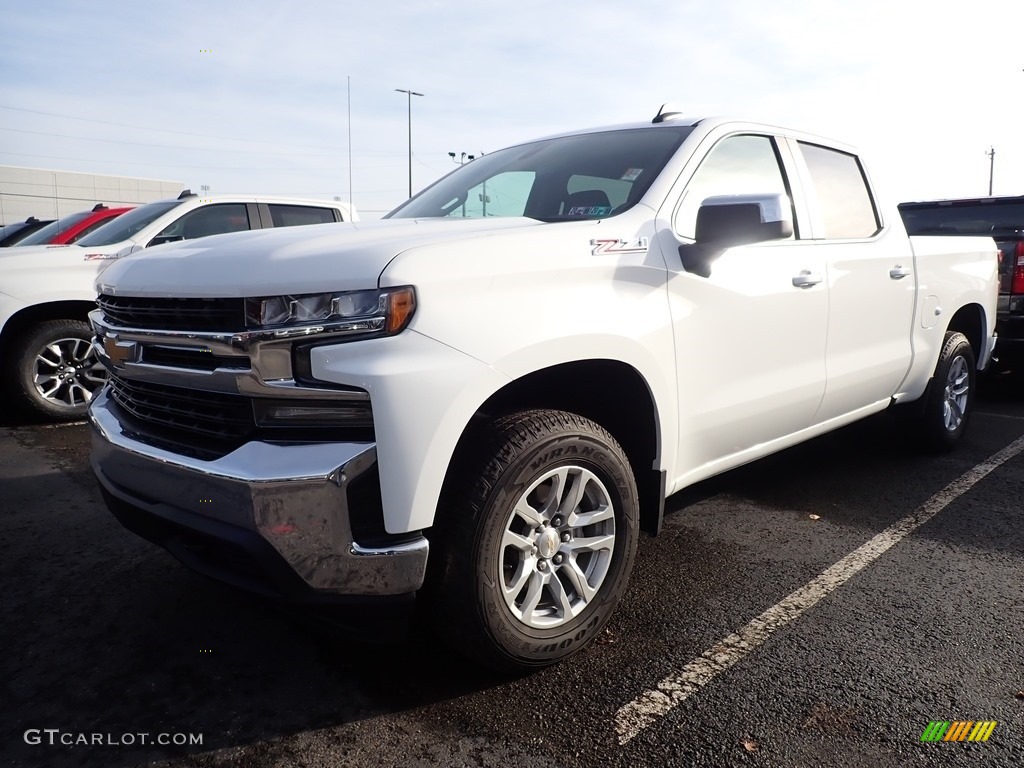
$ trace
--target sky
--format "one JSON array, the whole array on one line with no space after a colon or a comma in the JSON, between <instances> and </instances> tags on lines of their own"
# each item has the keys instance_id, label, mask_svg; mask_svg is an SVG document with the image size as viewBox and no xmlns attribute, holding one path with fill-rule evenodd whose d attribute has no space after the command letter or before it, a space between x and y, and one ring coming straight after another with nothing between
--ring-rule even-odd
<instances>
[{"instance_id":1,"label":"sky","mask_svg":"<svg viewBox=\"0 0 1024 768\"><path fill-rule=\"evenodd\" d=\"M689 116L730 115L783 125L846 141L862 150L872 178L889 202L987 195L993 147L993 194L1024 195L1024 49L1019 43L1024 4L1018 0L567 0L520 0L515 3L355 0L288 2L206 0L81 2L5 0L0 51L0 164L179 181L196 192L273 194L351 200L364 218L377 218L408 197L410 108L413 191L418 191L455 167L449 152L476 154L566 130L649 120L666 101ZM396 88L423 93L411 98Z\"/></svg>"}]
</instances>

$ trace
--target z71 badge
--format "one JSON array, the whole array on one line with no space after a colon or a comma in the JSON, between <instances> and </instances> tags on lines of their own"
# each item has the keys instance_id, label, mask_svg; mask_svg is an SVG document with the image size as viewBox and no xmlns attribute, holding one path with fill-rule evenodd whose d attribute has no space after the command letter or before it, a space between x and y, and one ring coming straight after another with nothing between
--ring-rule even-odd
<instances>
[{"instance_id":1,"label":"z71 badge","mask_svg":"<svg viewBox=\"0 0 1024 768\"><path fill-rule=\"evenodd\" d=\"M644 252L648 251L649 241L647 237L640 237L632 240L616 239L592 239L589 244L593 246L592 255L611 253L629 253Z\"/></svg>"}]
</instances>

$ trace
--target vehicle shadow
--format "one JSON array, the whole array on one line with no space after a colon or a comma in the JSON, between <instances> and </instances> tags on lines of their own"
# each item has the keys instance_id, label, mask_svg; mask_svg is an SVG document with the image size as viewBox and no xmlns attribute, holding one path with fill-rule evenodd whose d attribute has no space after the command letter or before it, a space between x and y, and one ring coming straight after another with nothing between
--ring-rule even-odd
<instances>
[{"instance_id":1,"label":"vehicle shadow","mask_svg":"<svg viewBox=\"0 0 1024 768\"><path fill-rule=\"evenodd\" d=\"M129 765L237 746L251 745L299 732L334 727L393 712L416 708L504 683L501 679L470 666L422 632L396 644L363 643L343 635L300 612L288 610L197 577L155 551L143 551L120 564L96 560L91 568L78 564L68 576L53 574L61 586L32 597L27 589L18 600L4 599L3 611L8 621L3 646L9 650L0 666L9 689L5 732L20 737L9 756L17 765ZM46 728L79 734L201 734L202 744L175 748L135 744L107 748L29 745L21 737L27 730Z\"/></svg>"},{"instance_id":2,"label":"vehicle shadow","mask_svg":"<svg viewBox=\"0 0 1024 768\"><path fill-rule=\"evenodd\" d=\"M340 726L387 713L418 708L510 682L468 664L420 629L397 643L363 642L324 623L322 616L282 607L197 576L159 549L125 531L105 508L79 451L66 469L1 481L0 534L5 543L0 596L0 670L5 702L0 722L10 741L5 753L11 764L34 766L126 766L263 742L301 731ZM33 729L58 729L67 736L102 734L107 740L127 734L202 734L202 744L178 747L122 742L119 746L31 743Z\"/></svg>"},{"instance_id":3,"label":"vehicle shadow","mask_svg":"<svg viewBox=\"0 0 1024 768\"><path fill-rule=\"evenodd\" d=\"M913 426L885 412L696 484L670 497L666 503L666 521L683 525L688 512L715 497L725 497L805 518L813 514L833 524L879 531L914 510L956 478L1020 436L1024 426L1024 396L1020 395L1019 380L1006 376L981 377L974 416L961 443L950 453L923 453L916 442ZM990 547L1002 548L1002 541L993 539Z\"/></svg>"}]
</instances>

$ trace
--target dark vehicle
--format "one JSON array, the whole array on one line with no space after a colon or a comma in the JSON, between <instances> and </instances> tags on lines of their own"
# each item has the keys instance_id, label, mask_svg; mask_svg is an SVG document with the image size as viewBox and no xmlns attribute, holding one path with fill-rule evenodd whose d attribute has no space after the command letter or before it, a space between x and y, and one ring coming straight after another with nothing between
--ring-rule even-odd
<instances>
[{"instance_id":1,"label":"dark vehicle","mask_svg":"<svg viewBox=\"0 0 1024 768\"><path fill-rule=\"evenodd\" d=\"M1000 252L1000 272L997 326L998 340L995 355L998 361L997 370L1011 370L1024 377L1024 196L1014 196L901 203L899 208L908 233L912 235L951 235L992 236Z\"/></svg>"},{"instance_id":2,"label":"dark vehicle","mask_svg":"<svg viewBox=\"0 0 1024 768\"><path fill-rule=\"evenodd\" d=\"M20 244L20 241L32 234L43 227L53 222L55 220L42 220L31 216L22 222L17 222L4 226L0 230L0 247L7 247Z\"/></svg>"}]
</instances>

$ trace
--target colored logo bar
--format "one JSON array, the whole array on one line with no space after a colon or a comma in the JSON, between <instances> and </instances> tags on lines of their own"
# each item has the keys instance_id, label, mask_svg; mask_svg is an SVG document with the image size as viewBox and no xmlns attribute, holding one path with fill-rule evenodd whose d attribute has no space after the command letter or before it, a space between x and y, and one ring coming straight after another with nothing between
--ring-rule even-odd
<instances>
[{"instance_id":1,"label":"colored logo bar","mask_svg":"<svg viewBox=\"0 0 1024 768\"><path fill-rule=\"evenodd\" d=\"M920 738L921 742L957 741L984 742L988 740L997 725L997 721L931 721Z\"/></svg>"}]
</instances>

